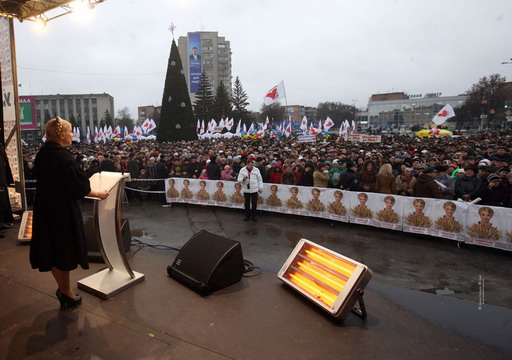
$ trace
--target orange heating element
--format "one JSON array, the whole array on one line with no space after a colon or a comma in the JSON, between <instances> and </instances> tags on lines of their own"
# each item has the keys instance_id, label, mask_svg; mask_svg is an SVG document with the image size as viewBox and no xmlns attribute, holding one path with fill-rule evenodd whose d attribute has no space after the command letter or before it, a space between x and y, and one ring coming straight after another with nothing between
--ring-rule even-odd
<instances>
[{"instance_id":1,"label":"orange heating element","mask_svg":"<svg viewBox=\"0 0 512 360\"><path fill-rule=\"evenodd\" d=\"M289 273L290 281L314 297L328 306L332 306L356 267L355 265L336 257L325 251L315 248L311 248L305 251L305 257L313 261L302 260L296 263L299 271L293 271Z\"/></svg>"},{"instance_id":2,"label":"orange heating element","mask_svg":"<svg viewBox=\"0 0 512 360\"><path fill-rule=\"evenodd\" d=\"M31 239L32 237L32 232L33 214L34 213L30 212L27 217L27 219L25 227L24 232L23 231L24 238L28 238Z\"/></svg>"}]
</instances>

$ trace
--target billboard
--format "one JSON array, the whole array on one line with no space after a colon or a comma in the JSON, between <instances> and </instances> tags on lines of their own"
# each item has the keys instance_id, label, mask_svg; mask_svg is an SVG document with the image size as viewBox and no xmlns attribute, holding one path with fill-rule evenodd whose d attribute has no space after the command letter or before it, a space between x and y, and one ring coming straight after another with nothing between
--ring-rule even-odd
<instances>
[{"instance_id":1,"label":"billboard","mask_svg":"<svg viewBox=\"0 0 512 360\"><path fill-rule=\"evenodd\" d=\"M37 129L36 113L35 102L35 96L19 96L20 118L21 129L26 129L33 130Z\"/></svg>"},{"instance_id":2,"label":"billboard","mask_svg":"<svg viewBox=\"0 0 512 360\"><path fill-rule=\"evenodd\" d=\"M190 92L196 94L199 88L202 70L201 55L201 35L198 33L189 33L188 36L189 53L188 51L189 59L190 88Z\"/></svg>"}]
</instances>

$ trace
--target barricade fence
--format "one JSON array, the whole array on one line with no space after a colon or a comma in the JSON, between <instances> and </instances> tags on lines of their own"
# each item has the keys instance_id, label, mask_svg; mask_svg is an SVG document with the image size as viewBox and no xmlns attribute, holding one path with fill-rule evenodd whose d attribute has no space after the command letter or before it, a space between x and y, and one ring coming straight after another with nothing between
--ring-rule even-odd
<instances>
[{"instance_id":1,"label":"barricade fence","mask_svg":"<svg viewBox=\"0 0 512 360\"><path fill-rule=\"evenodd\" d=\"M264 188L258 199L258 210L328 219L335 221L352 223L450 239L477 245L512 251L512 224L508 220L512 214L512 209L501 207L485 206L452 200L411 197L365 192L354 192L329 188L320 188L289 185L264 183ZM186 203L244 209L244 197L241 183L232 181L223 181L182 178L169 178L167 179L134 179L125 186L126 190L143 193L156 194L164 194L168 203ZM161 187L161 181L165 181L165 190L154 190L142 189L138 184L151 183ZM26 183L35 183L35 180L27 180ZM35 188L26 188L26 190L35 190Z\"/></svg>"},{"instance_id":2,"label":"barricade fence","mask_svg":"<svg viewBox=\"0 0 512 360\"><path fill-rule=\"evenodd\" d=\"M435 236L478 245L512 251L512 224L508 220L512 213L512 209L471 204L465 202L439 199L411 197L364 192L354 192L328 188L321 188L265 183L263 192L259 196L258 209L266 211L329 219L334 221L347 222L419 234ZM241 182L175 178L168 178L165 183L165 192L168 203L185 203L238 208L244 208L244 199Z\"/></svg>"}]
</instances>

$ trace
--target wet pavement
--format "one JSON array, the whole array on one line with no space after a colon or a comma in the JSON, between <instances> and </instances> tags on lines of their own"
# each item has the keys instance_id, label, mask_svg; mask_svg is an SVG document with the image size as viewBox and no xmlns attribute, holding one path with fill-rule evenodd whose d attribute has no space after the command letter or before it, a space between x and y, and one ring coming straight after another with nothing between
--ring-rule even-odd
<instances>
[{"instance_id":1,"label":"wet pavement","mask_svg":"<svg viewBox=\"0 0 512 360\"><path fill-rule=\"evenodd\" d=\"M464 245L460 248L452 241L323 220L267 213L261 213L258 222L244 222L242 212L238 210L180 204L168 208L152 202L126 204L122 216L129 219L133 236L147 243L180 247L197 232L203 229L241 242L244 256L263 269L261 276L243 279L238 283L204 298L168 277L165 270L175 257L177 251L133 246L127 255L133 270L146 274L144 281L105 301L83 292L84 303L76 309L59 311L54 282L48 274L29 269L28 246L16 245L17 228L7 230L5 239L0 239L0 359L303 359L510 359L512 355L512 281L510 261L512 254L496 250ZM362 320L351 313L343 324L335 322L328 315L282 284L275 274L300 238L306 238L365 264L375 273L364 294L369 319ZM72 283L104 268L104 264L91 262L91 269L71 271ZM485 303L479 308L479 274L485 279ZM91 204L84 204L84 215L91 212ZM451 295L436 295L436 290L443 290Z\"/></svg>"},{"instance_id":2,"label":"wet pavement","mask_svg":"<svg viewBox=\"0 0 512 360\"><path fill-rule=\"evenodd\" d=\"M481 288L479 284L480 275L484 280L485 303L512 309L512 252L458 243L452 240L412 234L360 225L334 222L328 220L264 212L260 212L259 222L244 222L241 210L196 205L178 204L166 209L153 202L144 202L143 206L136 203L124 207L123 216L129 219L133 235L150 243L171 245L180 247L195 233L203 229L241 242L244 256L265 269L277 272L291 252L299 239L305 238L367 265L374 273L373 281L403 288L431 293L445 289L454 294L446 296L478 302Z\"/></svg>"}]
</instances>

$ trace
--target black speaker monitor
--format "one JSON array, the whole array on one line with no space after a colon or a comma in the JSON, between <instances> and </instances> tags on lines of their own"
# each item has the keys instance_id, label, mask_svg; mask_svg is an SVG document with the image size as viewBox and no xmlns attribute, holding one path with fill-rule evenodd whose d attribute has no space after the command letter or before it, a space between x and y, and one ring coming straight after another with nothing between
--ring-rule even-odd
<instances>
[{"instance_id":1,"label":"black speaker monitor","mask_svg":"<svg viewBox=\"0 0 512 360\"><path fill-rule=\"evenodd\" d=\"M226 287L239 281L244 273L244 267L243 256L240 242L228 239L224 237L202 230L191 238L181 249L171 266L167 266L167 271L170 276L203 295L206 295L212 292Z\"/></svg>"},{"instance_id":2,"label":"black speaker monitor","mask_svg":"<svg viewBox=\"0 0 512 360\"><path fill-rule=\"evenodd\" d=\"M88 255L88 262L103 263L104 261L99 248L96 229L95 230L94 218L90 217L86 217L84 220L84 232L87 243ZM128 219L121 219L121 226L123 242L123 246L125 253L130 250L131 242L131 232L129 223Z\"/></svg>"}]
</instances>

